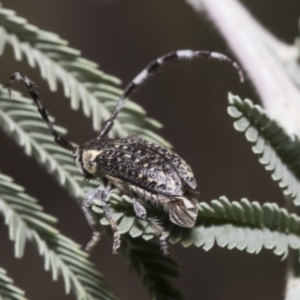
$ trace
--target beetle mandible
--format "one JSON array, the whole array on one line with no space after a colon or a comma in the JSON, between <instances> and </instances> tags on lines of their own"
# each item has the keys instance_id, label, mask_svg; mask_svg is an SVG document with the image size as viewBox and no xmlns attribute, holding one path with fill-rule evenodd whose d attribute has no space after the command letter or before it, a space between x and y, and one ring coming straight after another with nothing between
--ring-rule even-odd
<instances>
[{"instance_id":1,"label":"beetle mandible","mask_svg":"<svg viewBox=\"0 0 300 300\"><path fill-rule=\"evenodd\" d=\"M162 252L166 255L169 251L167 243L163 235L163 229L156 220L147 216L146 210L138 199L146 200L163 206L168 213L171 222L180 226L189 228L194 226L198 214L197 201L197 184L191 168L181 157L171 150L154 143L145 140L135 135L131 135L125 138L113 139L107 137L125 100L139 87L164 66L173 61L187 59L206 58L229 62L238 73L241 83L244 79L243 73L238 64L224 54L203 50L176 50L168 53L154 60L127 85L110 118L105 121L98 137L80 146L73 146L71 142L57 132L52 124L44 107L39 99L39 95L36 85L26 76L18 72L13 74L7 84L9 92L12 85L20 81L25 84L41 115L58 145L72 152L77 167L86 179L100 178L103 183L96 189L89 191L85 196L82 203L82 208L87 221L93 232L92 237L85 249L90 252L100 241L100 231L99 224L91 210L94 199L101 199L105 215L113 231L113 254L117 253L121 243L117 225L113 219L109 205L110 192L113 187L117 188L123 193L132 197L134 210L137 216L147 222L154 230L159 239Z\"/></svg>"}]
</instances>

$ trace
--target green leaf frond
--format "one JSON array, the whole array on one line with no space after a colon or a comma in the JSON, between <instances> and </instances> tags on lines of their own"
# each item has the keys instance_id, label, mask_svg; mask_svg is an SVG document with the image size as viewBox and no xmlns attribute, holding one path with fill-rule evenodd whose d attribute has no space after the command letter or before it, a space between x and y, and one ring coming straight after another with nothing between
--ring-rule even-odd
<instances>
[{"instance_id":1,"label":"green leaf frond","mask_svg":"<svg viewBox=\"0 0 300 300\"><path fill-rule=\"evenodd\" d=\"M221 247L233 248L250 253L259 253L262 248L270 249L277 255L287 256L289 248L296 249L300 249L300 218L295 214L289 214L285 208L280 208L276 203L266 203L261 206L258 202L250 202L245 197L240 201L235 201L231 202L224 196L216 200L212 200L210 204L203 202L199 202L199 212L195 227L191 228L183 228L174 224L169 221L166 213L162 210L151 206L147 207L149 217L157 217L162 220L166 235L172 244L179 243L186 247L193 245L200 247L207 251L211 249L215 243ZM133 210L131 199L125 196L121 198L113 193L110 201L114 210L113 217L118 224L118 228L122 234L129 234L132 238L141 237L146 240L150 239L154 237L154 231L142 220L136 217ZM100 215L100 221L102 225L108 225L107 221L104 217L101 203L97 200L93 206L93 210Z\"/></svg>"},{"instance_id":2,"label":"green leaf frond","mask_svg":"<svg viewBox=\"0 0 300 300\"><path fill-rule=\"evenodd\" d=\"M57 280L59 276L62 276L67 294L72 290L80 300L104 299L116 299L111 293L105 283L102 275L97 271L89 260L87 254L80 249L80 246L68 238L59 233L53 226L56 221L54 217L44 213L42 207L37 204L35 199L24 193L22 187L14 183L10 177L0 174L0 212L4 215L5 223L9 229L9 236L10 240L14 241L15 251L15 256L18 258L22 257L25 249L26 241L31 239L37 247L40 255L44 257L44 266L46 270L52 272L52 280ZM1 272L0 274L0 289L1 287Z\"/></svg>"},{"instance_id":3,"label":"green leaf frond","mask_svg":"<svg viewBox=\"0 0 300 300\"><path fill-rule=\"evenodd\" d=\"M79 51L67 46L68 42L62 39L56 34L42 30L35 26L28 23L26 19L17 16L15 12L11 10L0 8L0 55L3 54L6 44L12 45L16 60L22 60L24 55L31 67L39 67L42 77L48 82L49 86L52 91L56 90L58 81L62 83L65 96L71 99L71 107L77 110L81 106L85 115L92 118L94 129L98 131L102 122L110 117L110 113L113 109L122 92L122 91L115 86L120 83L117 78L106 74L99 70L97 64L81 57ZM150 130L160 128L162 124L145 116L145 111L138 105L130 101L126 101L125 105L116 122L111 132L111 136L125 136L131 133L136 133L148 139L170 147L170 144L158 135Z\"/></svg>"},{"instance_id":4,"label":"green leaf frond","mask_svg":"<svg viewBox=\"0 0 300 300\"><path fill-rule=\"evenodd\" d=\"M43 166L46 166L49 172L57 178L62 186L75 196L80 204L86 192L97 186L97 182L84 182L77 168L74 164L74 160L70 153L57 145L54 141L47 128L36 109L31 99L22 97L20 93L12 91L12 100L9 99L7 91L0 87L0 126L4 128L9 136L14 137L18 144L23 147L27 155L31 155L41 162ZM150 281L152 286L160 286L155 280L160 280L159 276L150 276L150 271L146 269L151 266L144 264L144 270L148 275L142 280L150 292ZM131 265L136 265L134 256L130 255L129 260ZM66 130L60 127L56 126L56 129L63 134ZM129 243L135 247L135 240ZM133 268L140 276L139 269Z\"/></svg>"},{"instance_id":5,"label":"green leaf frond","mask_svg":"<svg viewBox=\"0 0 300 300\"><path fill-rule=\"evenodd\" d=\"M20 289L13 284L13 280L7 276L7 272L4 269L0 268L0 299L3 300L28 300L25 296L25 292Z\"/></svg>"},{"instance_id":6,"label":"green leaf frond","mask_svg":"<svg viewBox=\"0 0 300 300\"><path fill-rule=\"evenodd\" d=\"M84 184L88 190L90 185L83 182L82 177L74 163L74 160L69 151L62 148L55 143L46 125L42 119L31 99L25 98L18 92L13 91L11 100L6 90L0 86L0 126L6 131L8 135L12 136L23 149L27 155L35 157L41 164L47 168L49 172L55 176L61 185L68 189L71 194L81 200L83 199L85 192L83 189ZM63 128L55 125L56 130L63 135L67 131Z\"/></svg>"},{"instance_id":7,"label":"green leaf frond","mask_svg":"<svg viewBox=\"0 0 300 300\"><path fill-rule=\"evenodd\" d=\"M285 131L276 121L271 119L263 109L258 105L254 105L249 99L241 100L238 96L234 96L230 94L228 112L230 116L237 120L234 123L234 127L237 131L244 132L247 140L253 144L252 151L259 156L259 162L264 165L266 170L270 172L272 179L278 183L284 194L292 198L295 205L300 205L300 142L298 137L288 135Z\"/></svg>"},{"instance_id":8,"label":"green leaf frond","mask_svg":"<svg viewBox=\"0 0 300 300\"><path fill-rule=\"evenodd\" d=\"M125 252L125 256L127 257L130 270L134 270L145 286L152 300L181 300L185 299L183 295L174 284L170 282L169 277L177 278L180 274L178 266L175 260L170 257L163 256L157 243L150 241L145 241L144 239L138 238L133 239L128 237L121 246L121 251Z\"/></svg>"}]
</instances>

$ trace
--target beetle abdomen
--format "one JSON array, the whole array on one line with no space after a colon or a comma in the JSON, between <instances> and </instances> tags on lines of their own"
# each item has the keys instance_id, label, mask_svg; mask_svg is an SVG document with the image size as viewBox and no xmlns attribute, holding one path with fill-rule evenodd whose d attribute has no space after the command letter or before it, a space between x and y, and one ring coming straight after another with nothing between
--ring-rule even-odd
<instances>
[{"instance_id":1,"label":"beetle abdomen","mask_svg":"<svg viewBox=\"0 0 300 300\"><path fill-rule=\"evenodd\" d=\"M152 193L146 190L133 185L128 185L129 189L142 198L142 199L151 201L153 203L161 205L168 211L170 220L174 223L182 227L190 228L194 226L198 214L197 201L192 195L186 196L188 195L180 196L172 196Z\"/></svg>"},{"instance_id":2,"label":"beetle abdomen","mask_svg":"<svg viewBox=\"0 0 300 300\"><path fill-rule=\"evenodd\" d=\"M186 197L182 196L178 196L173 198L173 200L169 202L168 207L169 217L172 222L182 227L185 227L190 228L194 226L198 213L198 209L196 205L197 202L196 199L190 199Z\"/></svg>"}]
</instances>

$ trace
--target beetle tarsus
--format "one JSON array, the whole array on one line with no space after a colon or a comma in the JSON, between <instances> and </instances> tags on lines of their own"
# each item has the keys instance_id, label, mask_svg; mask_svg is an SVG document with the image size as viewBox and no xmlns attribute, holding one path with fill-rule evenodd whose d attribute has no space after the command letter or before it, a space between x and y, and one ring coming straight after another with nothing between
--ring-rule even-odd
<instances>
[{"instance_id":1,"label":"beetle tarsus","mask_svg":"<svg viewBox=\"0 0 300 300\"><path fill-rule=\"evenodd\" d=\"M113 250L112 254L113 253L114 254L118 254L118 248L119 248L121 244L120 235L118 231L114 232Z\"/></svg>"},{"instance_id":2,"label":"beetle tarsus","mask_svg":"<svg viewBox=\"0 0 300 300\"><path fill-rule=\"evenodd\" d=\"M91 239L88 243L85 248L85 251L90 253L94 248L95 250L95 248L99 243L101 239L101 233L98 231L93 231L93 234Z\"/></svg>"},{"instance_id":3,"label":"beetle tarsus","mask_svg":"<svg viewBox=\"0 0 300 300\"><path fill-rule=\"evenodd\" d=\"M162 252L162 253L164 256L168 256L170 253L168 245L166 239L162 236L160 237L159 238L160 244L160 248Z\"/></svg>"},{"instance_id":4,"label":"beetle tarsus","mask_svg":"<svg viewBox=\"0 0 300 300\"><path fill-rule=\"evenodd\" d=\"M99 188L90 191L86 194L82 202L82 209L85 217L87 221L93 232L93 234L91 239L86 246L85 249L87 252L91 252L99 243L101 238L100 226L98 221L92 211L91 208L93 204L93 200L96 199L99 193Z\"/></svg>"}]
</instances>

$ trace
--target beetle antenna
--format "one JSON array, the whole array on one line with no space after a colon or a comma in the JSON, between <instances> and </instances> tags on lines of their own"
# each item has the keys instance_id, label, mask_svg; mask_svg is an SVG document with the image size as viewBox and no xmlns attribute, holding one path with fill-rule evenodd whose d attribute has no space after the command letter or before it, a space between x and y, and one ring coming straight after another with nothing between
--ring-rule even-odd
<instances>
[{"instance_id":1,"label":"beetle antenna","mask_svg":"<svg viewBox=\"0 0 300 300\"><path fill-rule=\"evenodd\" d=\"M100 132L98 139L100 139L108 134L112 127L113 123L122 107L124 102L137 88L141 86L151 77L158 71L173 61L182 60L188 60L200 58L203 59L213 59L227 62L231 64L238 74L240 82L244 82L244 75L242 70L240 66L234 61L230 58L223 54L217 52L213 52L204 50L179 50L170 52L154 60L147 65L145 69L141 72L127 85L114 110L110 118L104 123L103 127Z\"/></svg>"},{"instance_id":2,"label":"beetle antenna","mask_svg":"<svg viewBox=\"0 0 300 300\"><path fill-rule=\"evenodd\" d=\"M22 74L18 72L15 72L10 78L6 86L8 90L10 98L11 98L11 87L12 85L21 81L25 84L31 97L35 103L40 114L45 122L51 133L54 137L54 141L59 145L64 148L68 150L74 151L76 148L71 144L72 143L62 136L55 130L53 125L49 119L49 117L44 107L40 101L39 99L39 95L37 87L34 82L30 80L27 76Z\"/></svg>"}]
</instances>

